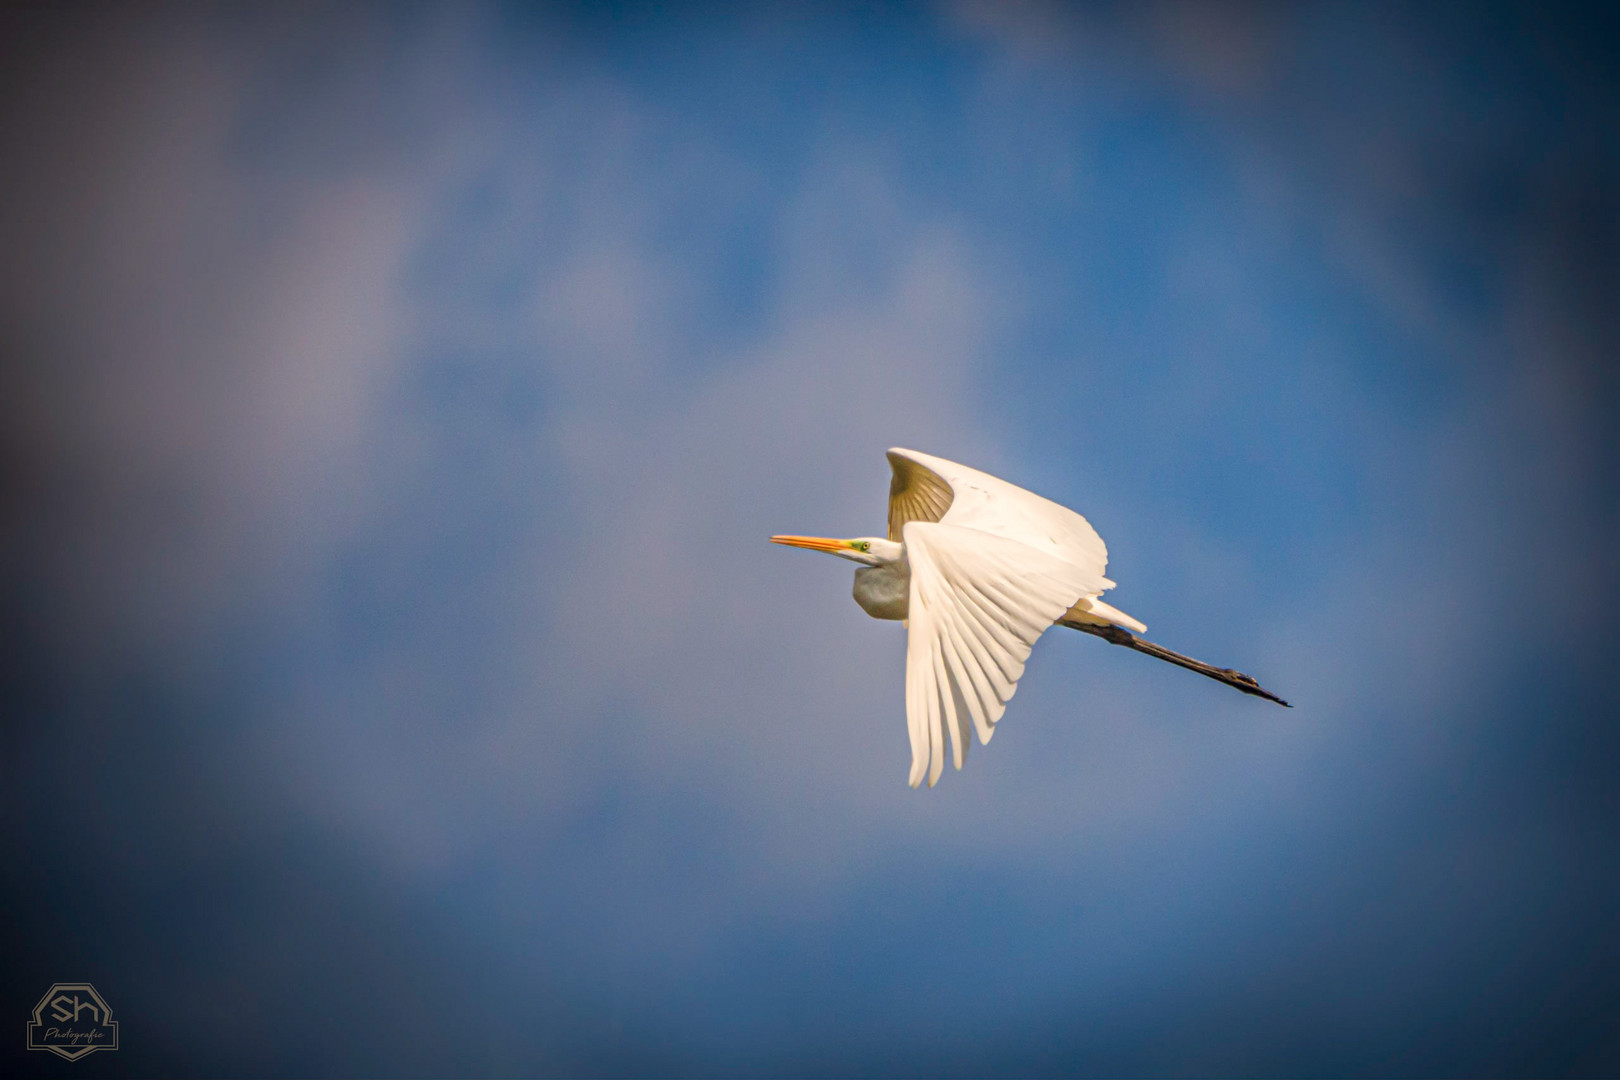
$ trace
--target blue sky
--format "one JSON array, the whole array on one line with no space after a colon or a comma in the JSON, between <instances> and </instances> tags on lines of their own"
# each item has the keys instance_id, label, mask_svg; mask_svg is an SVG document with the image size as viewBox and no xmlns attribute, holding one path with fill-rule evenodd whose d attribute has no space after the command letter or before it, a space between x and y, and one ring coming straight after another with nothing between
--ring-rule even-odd
<instances>
[{"instance_id":1,"label":"blue sky","mask_svg":"<svg viewBox=\"0 0 1620 1080\"><path fill-rule=\"evenodd\" d=\"M4 442L5 814L9 1010L20 1019L51 981L91 980L123 1021L123 1048L88 1060L123 1074L1608 1075L1620 1061L1613 677L1615 314L1620 215L1613 16L1582 10L961 3L916 6L183 9L11 15L0 133L10 152L0 216ZM1110 545L1113 599L1167 646L1250 672L1299 706L1288 712L1079 634L1043 638L998 739L929 792L908 789L900 632L850 603L848 566L764 543L776 531L858 536L882 531L888 445L906 445L990 470L1084 512Z\"/></svg>"}]
</instances>

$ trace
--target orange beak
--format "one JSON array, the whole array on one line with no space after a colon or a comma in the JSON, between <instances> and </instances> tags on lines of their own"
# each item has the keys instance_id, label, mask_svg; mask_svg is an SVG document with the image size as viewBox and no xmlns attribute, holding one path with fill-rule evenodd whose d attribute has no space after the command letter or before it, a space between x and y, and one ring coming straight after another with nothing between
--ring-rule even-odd
<instances>
[{"instance_id":1,"label":"orange beak","mask_svg":"<svg viewBox=\"0 0 1620 1080\"><path fill-rule=\"evenodd\" d=\"M850 549L849 541L829 538L788 535L779 535L770 537L771 542L779 544L830 553L836 553Z\"/></svg>"}]
</instances>

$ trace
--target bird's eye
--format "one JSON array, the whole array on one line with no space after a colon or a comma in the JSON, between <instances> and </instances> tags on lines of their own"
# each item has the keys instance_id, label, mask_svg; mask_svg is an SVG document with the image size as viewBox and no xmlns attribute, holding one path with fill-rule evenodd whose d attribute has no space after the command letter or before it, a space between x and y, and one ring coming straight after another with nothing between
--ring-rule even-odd
<instances>
[{"instance_id":1,"label":"bird's eye","mask_svg":"<svg viewBox=\"0 0 1620 1080\"><path fill-rule=\"evenodd\" d=\"M860 551L864 552L868 552L871 544L867 541L861 541L858 546Z\"/></svg>"}]
</instances>

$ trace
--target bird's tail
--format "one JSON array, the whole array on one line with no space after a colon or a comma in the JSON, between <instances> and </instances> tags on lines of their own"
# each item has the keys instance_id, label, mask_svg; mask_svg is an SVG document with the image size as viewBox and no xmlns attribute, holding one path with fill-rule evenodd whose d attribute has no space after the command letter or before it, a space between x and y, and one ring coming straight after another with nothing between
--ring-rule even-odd
<instances>
[{"instance_id":1,"label":"bird's tail","mask_svg":"<svg viewBox=\"0 0 1620 1080\"><path fill-rule=\"evenodd\" d=\"M1071 620L1101 626L1118 626L1139 633L1144 633L1147 628L1143 623L1105 602L1096 596L1087 596L1079 599L1060 621Z\"/></svg>"}]
</instances>

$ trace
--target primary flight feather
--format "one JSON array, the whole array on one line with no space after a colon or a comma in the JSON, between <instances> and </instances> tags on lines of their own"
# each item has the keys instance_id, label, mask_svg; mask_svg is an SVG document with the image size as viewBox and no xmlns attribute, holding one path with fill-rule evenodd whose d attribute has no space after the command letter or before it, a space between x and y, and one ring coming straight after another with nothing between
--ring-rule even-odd
<instances>
[{"instance_id":1,"label":"primary flight feather","mask_svg":"<svg viewBox=\"0 0 1620 1080\"><path fill-rule=\"evenodd\" d=\"M1107 547L1082 515L984 472L919 452L894 447L887 454L892 470L887 537L840 539L784 535L771 537L772 542L826 552L863 564L855 573L854 598L874 618L903 621L907 627L906 711L912 754L910 785L935 784L943 771L948 740L955 767L961 769L974 733L987 744L1013 695L1035 641L1053 624L1066 625L1142 651L1285 705L1245 674L1208 665L1136 637L1146 626L1099 599L1114 583L1106 577Z\"/></svg>"}]
</instances>

